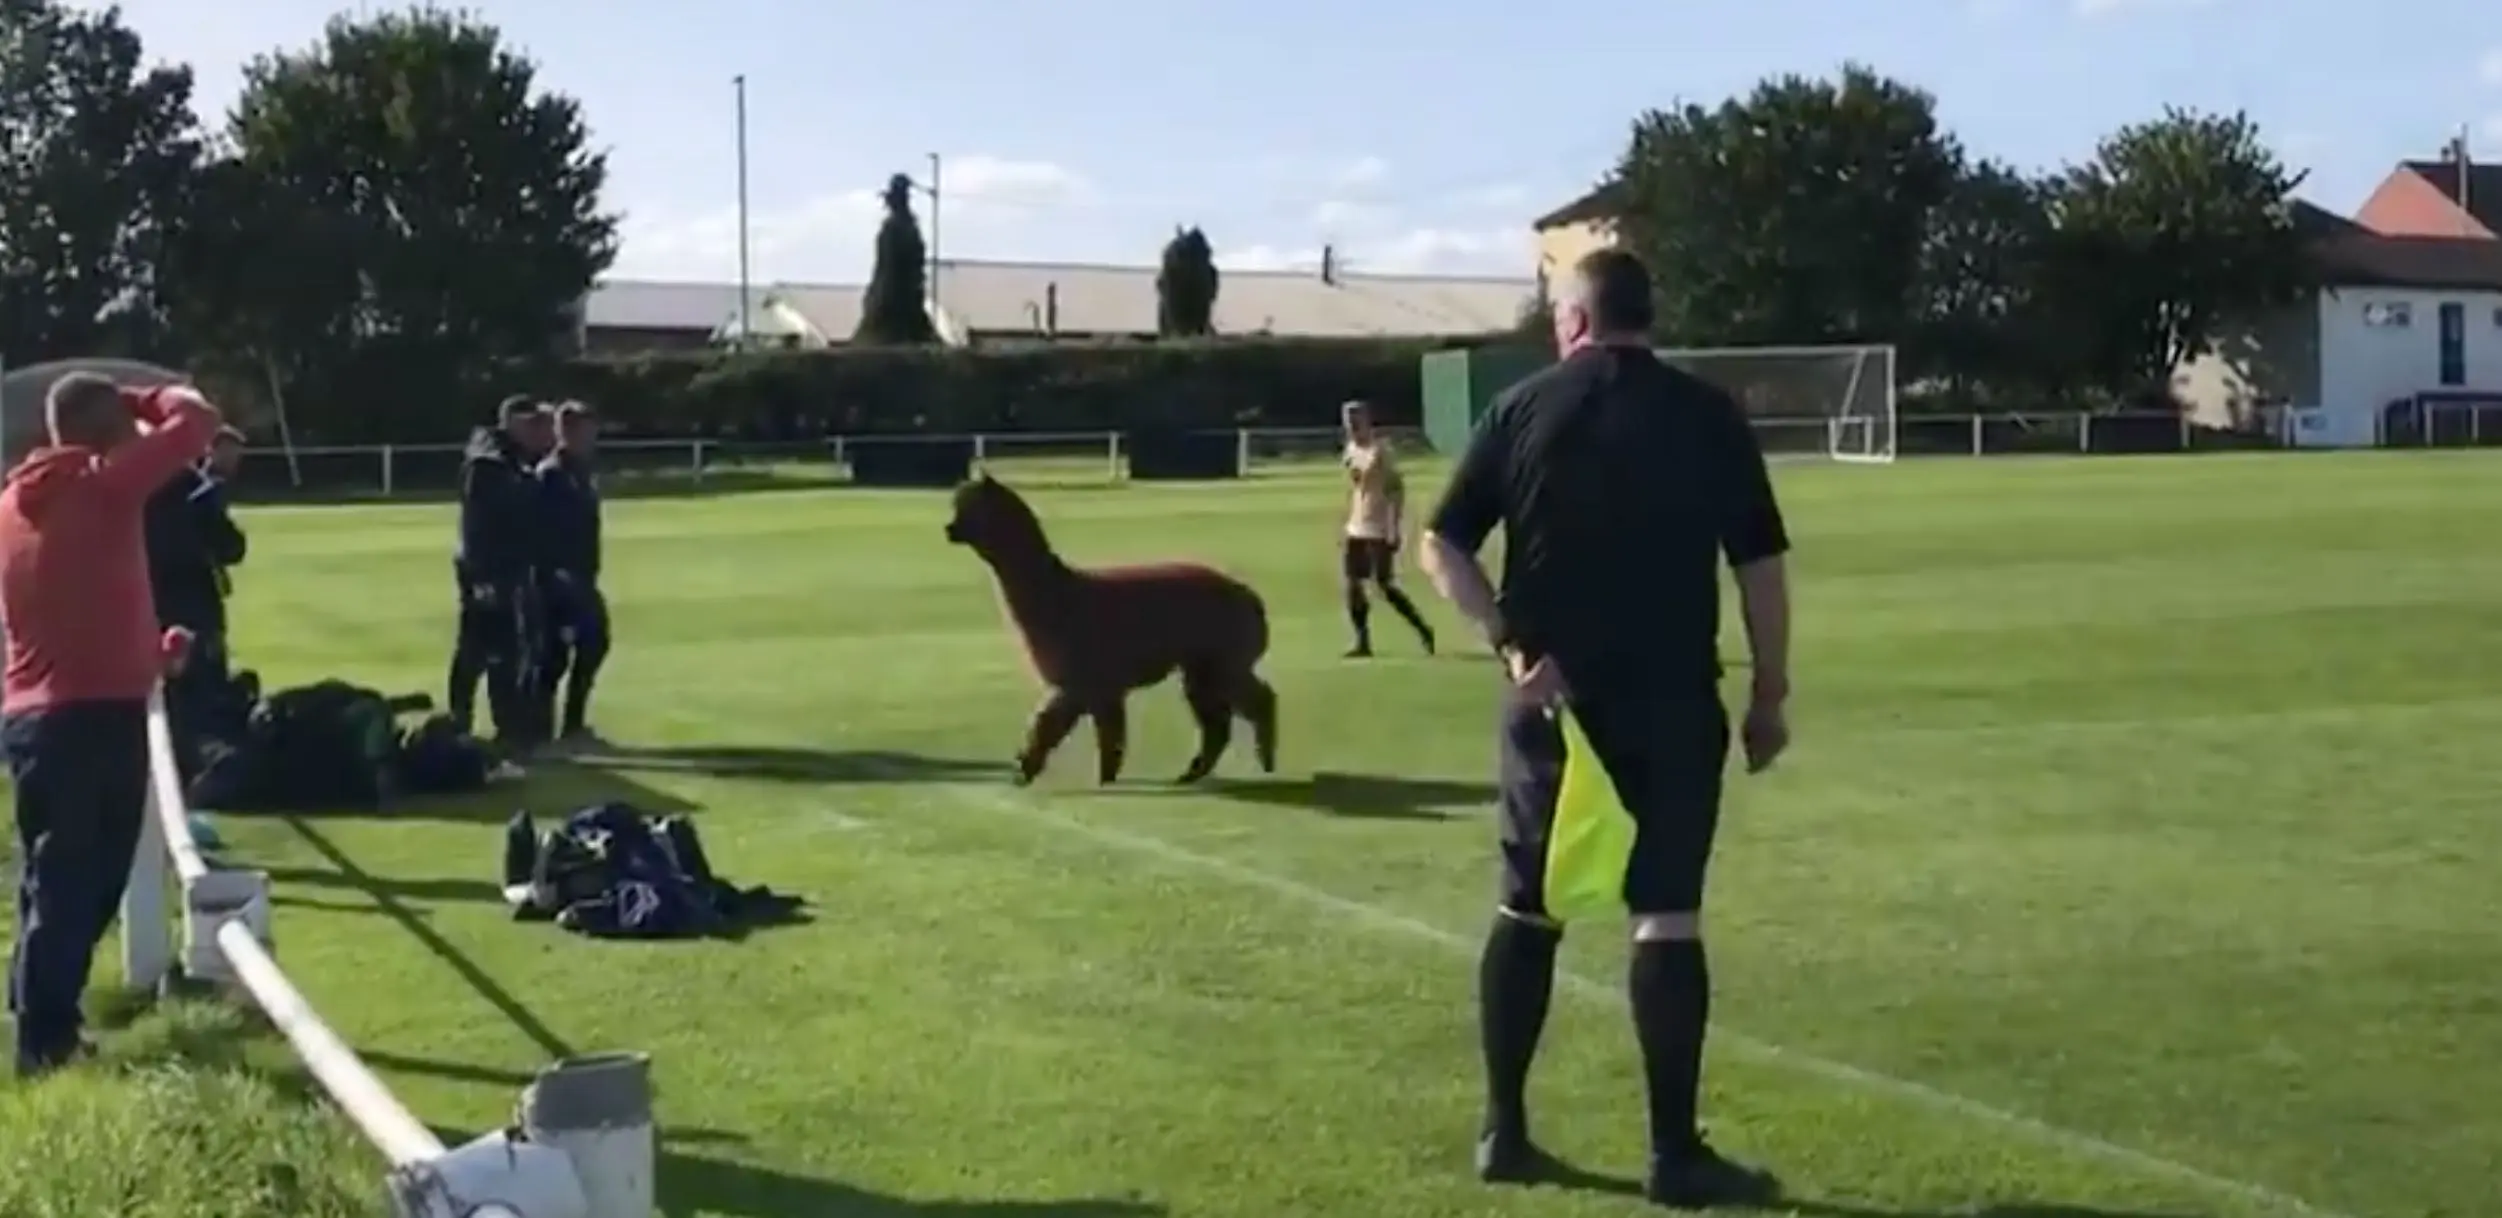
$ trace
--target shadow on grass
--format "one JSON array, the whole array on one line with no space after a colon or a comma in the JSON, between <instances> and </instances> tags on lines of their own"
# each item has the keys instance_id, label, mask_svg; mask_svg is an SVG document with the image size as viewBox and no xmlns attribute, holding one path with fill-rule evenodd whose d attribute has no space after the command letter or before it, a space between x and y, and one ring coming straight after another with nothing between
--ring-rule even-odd
<instances>
[{"instance_id":1,"label":"shadow on grass","mask_svg":"<svg viewBox=\"0 0 2502 1218\"><path fill-rule=\"evenodd\" d=\"M502 902L500 886L486 879L377 877L363 872L352 876L340 872L307 868L274 867L265 869L275 890L309 887L351 891L371 897L386 893L397 898L425 902ZM327 903L273 896L273 903L338 910L375 910L373 906Z\"/></svg>"},{"instance_id":2,"label":"shadow on grass","mask_svg":"<svg viewBox=\"0 0 2502 1218\"><path fill-rule=\"evenodd\" d=\"M1911 1210L1887 1209L1785 1199L1778 1203L1784 1212L1800 1218L2204 1218L2184 1212L2127 1211L2049 1203L1996 1203L1942 1210L1923 1209Z\"/></svg>"},{"instance_id":3,"label":"shadow on grass","mask_svg":"<svg viewBox=\"0 0 2502 1218\"><path fill-rule=\"evenodd\" d=\"M879 1194L831 1180L797 1175L772 1169L664 1150L657 1167L660 1212L671 1217L697 1213L748 1218L784 1218L791 1215L844 1215L853 1218L1140 1218L1167 1213L1166 1206L1121 1199L1009 1200L912 1200Z\"/></svg>"},{"instance_id":4,"label":"shadow on grass","mask_svg":"<svg viewBox=\"0 0 2502 1218\"><path fill-rule=\"evenodd\" d=\"M711 777L822 784L948 782L1005 777L1007 764L877 750L856 751L779 747L720 745L641 748L615 745L577 758L580 768L617 774L638 772L691 774Z\"/></svg>"},{"instance_id":5,"label":"shadow on grass","mask_svg":"<svg viewBox=\"0 0 2502 1218\"><path fill-rule=\"evenodd\" d=\"M717 1215L727 1218L791 1218L798 1215L840 1215L844 1218L1153 1218L1168 1211L1163 1205L1121 1199L1011 1200L911 1200L870 1191L827 1178L809 1176L687 1152L688 1147L737 1147L748 1141L735 1133L667 1126L660 1131L656 1167L659 1214L666 1218L694 1214ZM475 1135L435 1126L433 1133L448 1146L464 1145ZM485 1081L523 1085L528 1079L484 1070ZM419 1062L420 1070L444 1077L465 1077ZM394 1061L386 1055L370 1055L367 1060L380 1064Z\"/></svg>"},{"instance_id":6,"label":"shadow on grass","mask_svg":"<svg viewBox=\"0 0 2502 1218\"><path fill-rule=\"evenodd\" d=\"M623 803L655 817L697 811L694 803L639 781L611 767L582 764L567 758L531 762L523 780L492 783L484 790L461 795L407 797L374 810L303 811L216 810L207 813L212 819L322 821L409 821L501 825L516 811L527 809L537 818L563 814L596 804ZM482 845L479 857L492 859L493 847Z\"/></svg>"},{"instance_id":7,"label":"shadow on grass","mask_svg":"<svg viewBox=\"0 0 2502 1218\"><path fill-rule=\"evenodd\" d=\"M439 933L385 881L371 875L311 823L297 817L286 822L299 838L331 867L336 881L369 897L376 907L446 965L535 1044L550 1059L574 1056L571 1046L524 1005ZM482 866L492 864L494 843L483 842L479 859Z\"/></svg>"},{"instance_id":8,"label":"shadow on grass","mask_svg":"<svg viewBox=\"0 0 2502 1218\"><path fill-rule=\"evenodd\" d=\"M2125 1211L2065 1204L2030 1202L1995 1202L1936 1209L1883 1208L1814 1200L1778 1192L1751 1208L1776 1212L1794 1218L2205 1218L2184 1212ZM1561 1161L1553 1161L1545 1177L1532 1186L1631 1198L1642 1196L1642 1185L1634 1179L1589 1171Z\"/></svg>"},{"instance_id":9,"label":"shadow on grass","mask_svg":"<svg viewBox=\"0 0 2502 1218\"><path fill-rule=\"evenodd\" d=\"M1464 810L1490 805L1498 794L1491 784L1322 771L1305 778L1211 778L1195 788L1112 787L1105 793L1125 791L1160 794L1196 791L1234 801L1319 813L1349 819L1442 821L1465 815Z\"/></svg>"}]
</instances>

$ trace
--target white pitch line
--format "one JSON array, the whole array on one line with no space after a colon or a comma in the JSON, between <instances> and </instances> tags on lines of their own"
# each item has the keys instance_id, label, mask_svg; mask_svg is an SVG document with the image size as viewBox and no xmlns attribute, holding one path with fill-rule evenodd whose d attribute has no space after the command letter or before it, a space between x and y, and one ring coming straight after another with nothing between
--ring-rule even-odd
<instances>
[{"instance_id":1,"label":"white pitch line","mask_svg":"<svg viewBox=\"0 0 2502 1218\"><path fill-rule=\"evenodd\" d=\"M1741 1052L1804 1074L1994 1126L2064 1150L2258 1205L2289 1218L2357 1218L2251 1182L2233 1179L1924 1084L1806 1053L1716 1026L1713 1039ZM1290 878L1184 848L1163 839L1099 825L1067 815L1010 790L971 784L941 784L967 805L1034 822L1064 834L1264 890L1381 930L1473 955L1480 942L1399 913L1337 895ZM1586 997L1615 1001L1617 989L1569 972L1558 974L1567 988Z\"/></svg>"}]
</instances>

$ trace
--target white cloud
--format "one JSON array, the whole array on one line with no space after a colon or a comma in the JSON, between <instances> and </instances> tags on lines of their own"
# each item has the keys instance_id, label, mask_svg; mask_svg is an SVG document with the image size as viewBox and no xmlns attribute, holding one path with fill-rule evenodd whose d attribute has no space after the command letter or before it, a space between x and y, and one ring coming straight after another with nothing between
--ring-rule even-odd
<instances>
[{"instance_id":1,"label":"white cloud","mask_svg":"<svg viewBox=\"0 0 2502 1218\"><path fill-rule=\"evenodd\" d=\"M2502 88L2502 45L2484 53L2478 65L2478 76L2481 82L2489 86Z\"/></svg>"},{"instance_id":2,"label":"white cloud","mask_svg":"<svg viewBox=\"0 0 2502 1218\"><path fill-rule=\"evenodd\" d=\"M791 206L759 208L750 213L748 231L752 280L761 283L781 281L842 282L864 278L883 207L877 188L865 187L812 198ZM942 237L976 237L988 245L1050 219L1077 212L1100 201L1099 191L1087 177L1062 165L969 154L942 161L940 178ZM694 214L628 213L623 225L621 254L614 273L620 277L727 282L736 278L739 225L734 207ZM916 199L915 208L927 220L927 199Z\"/></svg>"},{"instance_id":3,"label":"white cloud","mask_svg":"<svg viewBox=\"0 0 2502 1218\"><path fill-rule=\"evenodd\" d=\"M1382 158L1367 155L1356 159L1338 168L1330 177L1331 184L1341 190L1357 191L1377 188L1385 183L1390 175L1390 165Z\"/></svg>"},{"instance_id":4,"label":"white cloud","mask_svg":"<svg viewBox=\"0 0 2502 1218\"><path fill-rule=\"evenodd\" d=\"M1097 196L1093 183L1083 175L1065 167L1047 162L1011 160L981 154L942 161L940 183L943 204L950 209L964 202L979 208L1037 209L1080 205L1094 201Z\"/></svg>"},{"instance_id":5,"label":"white cloud","mask_svg":"<svg viewBox=\"0 0 2502 1218\"><path fill-rule=\"evenodd\" d=\"M1461 192L1456 200L1460 206L1473 209L1494 210L1513 210L1531 206L1533 195L1527 186L1515 183L1485 186Z\"/></svg>"},{"instance_id":6,"label":"white cloud","mask_svg":"<svg viewBox=\"0 0 2502 1218\"><path fill-rule=\"evenodd\" d=\"M2502 112L2497 112L2486 117L2481 124L2481 135L2487 140L2502 143Z\"/></svg>"},{"instance_id":7,"label":"white cloud","mask_svg":"<svg viewBox=\"0 0 2502 1218\"><path fill-rule=\"evenodd\" d=\"M1377 204L1345 200L1328 200L1315 205L1310 216L1310 225L1326 233L1378 228L1389 223L1394 214L1391 208Z\"/></svg>"}]
</instances>

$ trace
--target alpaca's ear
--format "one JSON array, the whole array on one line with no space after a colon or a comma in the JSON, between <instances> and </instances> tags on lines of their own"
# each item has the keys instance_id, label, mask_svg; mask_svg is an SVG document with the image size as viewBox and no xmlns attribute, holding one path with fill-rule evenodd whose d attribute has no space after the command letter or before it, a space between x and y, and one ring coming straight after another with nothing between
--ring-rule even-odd
<instances>
[{"instance_id":1,"label":"alpaca's ear","mask_svg":"<svg viewBox=\"0 0 2502 1218\"><path fill-rule=\"evenodd\" d=\"M978 479L981 484L987 487L994 487L998 485L994 478L985 469L979 473Z\"/></svg>"}]
</instances>

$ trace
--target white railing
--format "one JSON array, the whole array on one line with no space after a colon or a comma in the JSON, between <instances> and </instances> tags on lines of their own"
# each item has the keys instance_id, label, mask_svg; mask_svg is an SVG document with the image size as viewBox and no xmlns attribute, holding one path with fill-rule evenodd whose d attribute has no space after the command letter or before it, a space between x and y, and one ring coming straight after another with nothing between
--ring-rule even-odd
<instances>
[{"instance_id":1,"label":"white railing","mask_svg":"<svg viewBox=\"0 0 2502 1218\"><path fill-rule=\"evenodd\" d=\"M229 989L249 998L288 1040L308 1071L386 1161L388 1193L401 1218L643 1218L651 1212L647 1111L641 1163L618 1163L612 1136L587 1153L574 1125L550 1132L531 1128L526 1116L536 1089L566 1086L567 1073L581 1065L605 1069L614 1059L560 1061L524 1093L525 1118L514 1127L449 1148L408 1110L321 1017L281 969L271 949L267 874L212 866L194 839L162 693L149 703L148 808L122 913L125 975L142 991L162 991L177 980ZM177 949L168 892L180 893L183 941Z\"/></svg>"},{"instance_id":2,"label":"white railing","mask_svg":"<svg viewBox=\"0 0 2502 1218\"><path fill-rule=\"evenodd\" d=\"M885 437L830 436L799 440L695 439L603 441L603 462L612 478L658 477L698 485L758 475L837 482L846 476L854 445L870 443L971 441L976 463L1069 480L1108 483L1127 478L1127 440L1121 431L1091 431ZM2123 454L2196 451L2249 445L2173 414L2051 414L1907 415L1891 420L1884 430L1889 449L1876 458ZM459 444L318 447L260 451L247 485L269 486L283 468L303 489L387 496L447 492L456 485ZM1334 461L1341 437L1331 428L1249 428L1232 430L1240 473L1249 476ZM1768 453L1778 457L1823 457L1860 448L1836 431L1869 422L1828 417L1763 417L1753 424ZM1392 429L1393 440L1413 451L1426 451L1420 429ZM2271 433L2265 441L2290 444L2291 436Z\"/></svg>"},{"instance_id":3,"label":"white railing","mask_svg":"<svg viewBox=\"0 0 2502 1218\"><path fill-rule=\"evenodd\" d=\"M602 441L603 464L610 476L672 478L698 485L721 478L770 472L794 478L840 479L849 468L855 444L971 441L976 464L1048 467L1055 476L1091 481L1120 481L1128 476L1127 434L1110 430L881 437L830 436L787 440L724 438L651 440L615 438ZM300 489L390 495L449 491L457 484L457 469L465 449L459 444L391 444L251 450L246 486L267 486L281 476ZM1229 428L1240 473L1251 475L1276 467L1334 461L1343 438L1335 428ZM1421 452L1425 447L1420 428L1386 428L1394 442Z\"/></svg>"}]
</instances>

